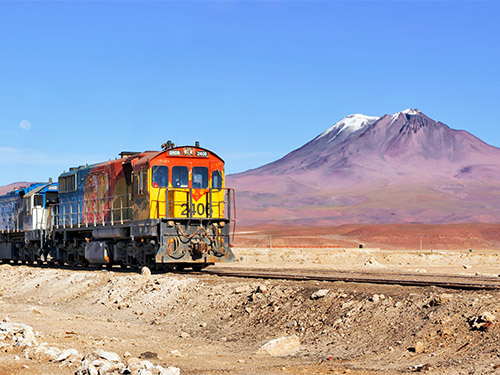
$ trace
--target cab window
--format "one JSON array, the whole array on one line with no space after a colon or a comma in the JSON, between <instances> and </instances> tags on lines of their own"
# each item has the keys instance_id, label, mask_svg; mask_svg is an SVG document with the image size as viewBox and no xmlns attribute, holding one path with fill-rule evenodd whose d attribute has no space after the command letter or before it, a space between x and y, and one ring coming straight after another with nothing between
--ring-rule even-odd
<instances>
[{"instance_id":1,"label":"cab window","mask_svg":"<svg viewBox=\"0 0 500 375\"><path fill-rule=\"evenodd\" d=\"M166 166L153 166L152 169L152 186L156 188L166 187L168 186L169 174L168 167Z\"/></svg>"},{"instance_id":2,"label":"cab window","mask_svg":"<svg viewBox=\"0 0 500 375\"><path fill-rule=\"evenodd\" d=\"M172 169L172 186L175 188L187 188L188 186L188 168L184 166L174 166Z\"/></svg>"},{"instance_id":3,"label":"cab window","mask_svg":"<svg viewBox=\"0 0 500 375\"><path fill-rule=\"evenodd\" d=\"M34 206L37 207L43 207L44 203L44 199L43 195L38 194L34 196Z\"/></svg>"},{"instance_id":4,"label":"cab window","mask_svg":"<svg viewBox=\"0 0 500 375\"><path fill-rule=\"evenodd\" d=\"M212 188L217 189L221 189L222 187L222 176L220 171L216 170L212 172Z\"/></svg>"},{"instance_id":5,"label":"cab window","mask_svg":"<svg viewBox=\"0 0 500 375\"><path fill-rule=\"evenodd\" d=\"M192 187L195 189L207 189L208 187L208 168L206 167L193 167L192 172Z\"/></svg>"}]
</instances>

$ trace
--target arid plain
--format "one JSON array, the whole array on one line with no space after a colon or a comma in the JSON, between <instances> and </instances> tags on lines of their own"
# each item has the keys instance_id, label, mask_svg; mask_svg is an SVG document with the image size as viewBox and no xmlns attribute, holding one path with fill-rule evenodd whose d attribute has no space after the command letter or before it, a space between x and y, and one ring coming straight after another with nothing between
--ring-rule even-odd
<instances>
[{"instance_id":1,"label":"arid plain","mask_svg":"<svg viewBox=\"0 0 500 375\"><path fill-rule=\"evenodd\" d=\"M0 267L0 307L2 324L22 323L34 328L34 341L27 345L15 345L15 337L7 335L1 340L0 369L1 374L76 374L92 373L82 369L82 358L95 358L96 352L117 353L116 374L132 367L134 374L162 373L157 368L140 370L135 364L145 361L186 374L396 374L414 372L446 374L493 374L500 365L500 355L497 344L500 331L495 319L500 312L500 293L496 291L467 291L438 288L335 282L295 281L235 278L196 273L181 274L163 273L144 274L120 271L52 269L5 264ZM445 274L497 279L500 274L500 255L494 250L498 240L498 226L477 224L462 226L365 226L361 225L311 229L276 227L262 231L257 228L239 228L236 234L236 262L226 266L268 268L353 270L379 274ZM266 344L276 339L287 340L286 345L273 351ZM113 373L97 366L98 373ZM420 235L423 243L420 251Z\"/></svg>"}]
</instances>

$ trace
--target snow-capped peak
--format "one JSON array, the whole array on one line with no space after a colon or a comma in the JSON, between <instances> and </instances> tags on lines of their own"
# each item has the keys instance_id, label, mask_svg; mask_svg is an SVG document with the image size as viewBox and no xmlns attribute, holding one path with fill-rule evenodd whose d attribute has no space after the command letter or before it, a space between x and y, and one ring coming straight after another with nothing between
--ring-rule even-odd
<instances>
[{"instance_id":1,"label":"snow-capped peak","mask_svg":"<svg viewBox=\"0 0 500 375\"><path fill-rule=\"evenodd\" d=\"M319 139L331 133L335 132L334 136L328 141L330 141L337 137L341 132L345 135L351 134L376 122L380 118L373 116L368 116L361 114L354 114L348 116L336 123L331 127L317 137L316 139Z\"/></svg>"},{"instance_id":2,"label":"snow-capped peak","mask_svg":"<svg viewBox=\"0 0 500 375\"><path fill-rule=\"evenodd\" d=\"M418 110L419 109L413 109L409 108L402 111L398 112L396 112L392 117L391 124L398 119L400 115L404 114L411 115L418 115L423 113Z\"/></svg>"},{"instance_id":3,"label":"snow-capped peak","mask_svg":"<svg viewBox=\"0 0 500 375\"><path fill-rule=\"evenodd\" d=\"M407 109L406 109L400 112L400 113L414 115L421 114L421 112L417 109L413 109L409 108Z\"/></svg>"}]
</instances>

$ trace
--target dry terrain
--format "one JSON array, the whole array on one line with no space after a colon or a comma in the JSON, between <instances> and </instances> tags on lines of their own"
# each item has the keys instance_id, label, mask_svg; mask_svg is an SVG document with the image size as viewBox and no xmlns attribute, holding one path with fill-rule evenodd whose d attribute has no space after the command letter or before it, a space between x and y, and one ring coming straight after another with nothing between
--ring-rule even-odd
<instances>
[{"instance_id":1,"label":"dry terrain","mask_svg":"<svg viewBox=\"0 0 500 375\"><path fill-rule=\"evenodd\" d=\"M0 374L74 374L82 364L81 359L98 350L117 353L122 364L146 359L155 365L180 369L180 374L375 374L396 374L414 372L450 374L494 374L500 366L498 343L500 311L500 292L447 290L431 287L411 287L331 282L238 279L199 274L142 274L122 271L49 269L19 265L1 265L0 273L0 333L2 324L23 323L35 329L34 341L28 345L13 344L15 339L7 335L0 341ZM234 248L238 261L230 266L285 267L347 269L389 273L394 272L441 273L497 277L500 272L500 255L493 251L404 251L367 248ZM282 338L287 345L275 348L262 347L270 341ZM77 353L62 359L66 349L75 349Z\"/></svg>"},{"instance_id":2,"label":"dry terrain","mask_svg":"<svg viewBox=\"0 0 500 375\"><path fill-rule=\"evenodd\" d=\"M364 374L395 374L413 372L470 374L495 373L500 364L498 345L500 310L500 292L447 290L431 287L410 287L332 282L261 280L220 277L203 274L181 274L161 273L149 275L121 271L52 269L3 264L0 271L0 374L93 374L84 364L93 359L100 373L107 371L94 353L117 353L122 374L129 369L144 375L156 372L132 366L141 361L185 374L330 374L341 373ZM500 274L499 226L491 223L441 226L411 225L349 225L336 227L305 228L301 227L237 228L235 253L237 261L227 266L236 267L348 270L398 275L402 273L459 275L497 278ZM5 333L18 322L34 329L35 334L28 343L21 334ZM283 339L274 350L263 345L275 339Z\"/></svg>"},{"instance_id":3,"label":"dry terrain","mask_svg":"<svg viewBox=\"0 0 500 375\"><path fill-rule=\"evenodd\" d=\"M235 243L237 247L259 247L278 246L282 247L299 246L322 246L355 248L361 245L365 247L386 249L407 250L420 249L420 242L423 250L438 250L442 249L463 251L476 250L495 250L500 249L500 223L467 223L463 224L444 224L440 225L418 224L350 224L335 226L286 226L272 225L247 227L243 226L238 226L235 233Z\"/></svg>"}]
</instances>

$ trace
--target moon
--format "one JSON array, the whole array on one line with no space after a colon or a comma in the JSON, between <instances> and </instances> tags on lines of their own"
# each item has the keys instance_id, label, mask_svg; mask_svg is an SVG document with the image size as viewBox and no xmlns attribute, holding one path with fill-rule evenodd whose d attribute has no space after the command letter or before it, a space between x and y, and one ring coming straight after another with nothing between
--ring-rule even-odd
<instances>
[{"instance_id":1,"label":"moon","mask_svg":"<svg viewBox=\"0 0 500 375\"><path fill-rule=\"evenodd\" d=\"M31 123L27 120L22 120L19 125L20 129L25 130L23 131L27 131L31 129Z\"/></svg>"}]
</instances>

